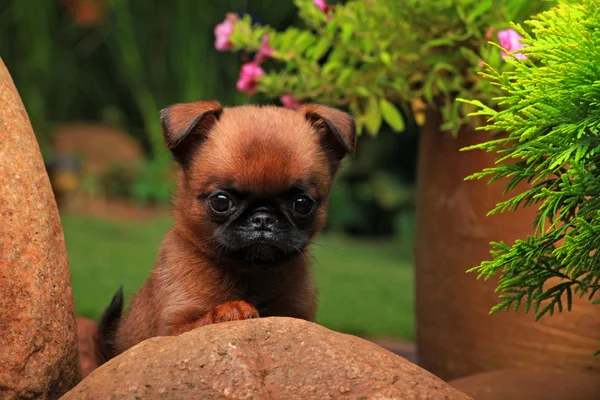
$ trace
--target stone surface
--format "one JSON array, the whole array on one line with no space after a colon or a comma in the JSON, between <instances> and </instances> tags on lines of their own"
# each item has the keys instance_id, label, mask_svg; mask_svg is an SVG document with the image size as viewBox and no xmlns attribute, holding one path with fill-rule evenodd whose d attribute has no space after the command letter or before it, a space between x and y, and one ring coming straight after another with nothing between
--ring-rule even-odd
<instances>
[{"instance_id":1,"label":"stone surface","mask_svg":"<svg viewBox=\"0 0 600 400\"><path fill-rule=\"evenodd\" d=\"M70 274L61 224L56 205L37 142L23 105L6 68L0 59L0 398L56 398L74 386L80 378L76 337L76 327Z\"/></svg>"},{"instance_id":2,"label":"stone surface","mask_svg":"<svg viewBox=\"0 0 600 400\"><path fill-rule=\"evenodd\" d=\"M478 374L448 382L454 387L470 395L477 400L594 400L600 399L600 381L597 374L593 373L566 371L535 371L513 370L501 370Z\"/></svg>"},{"instance_id":3,"label":"stone surface","mask_svg":"<svg viewBox=\"0 0 600 400\"><path fill-rule=\"evenodd\" d=\"M470 399L434 376L402 358L364 339L331 331L314 323L288 318L262 318L206 326L176 337L153 338L141 343L97 369L64 397L64 399L132 399L136 398L187 399L215 399L219 398L256 399L330 399L335 398L451 400Z\"/></svg>"},{"instance_id":4,"label":"stone surface","mask_svg":"<svg viewBox=\"0 0 600 400\"><path fill-rule=\"evenodd\" d=\"M96 354L95 338L97 330L97 324L95 321L85 318L77 317L77 331L79 355L80 363L82 371L82 377L84 378L90 374L94 370L98 367L95 354Z\"/></svg>"}]
</instances>

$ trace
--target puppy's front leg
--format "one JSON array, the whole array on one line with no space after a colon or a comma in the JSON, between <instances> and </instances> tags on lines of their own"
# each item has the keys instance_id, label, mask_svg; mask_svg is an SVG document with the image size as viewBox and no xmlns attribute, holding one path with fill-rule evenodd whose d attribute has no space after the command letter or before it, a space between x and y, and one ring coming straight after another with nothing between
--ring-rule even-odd
<instances>
[{"instance_id":1,"label":"puppy's front leg","mask_svg":"<svg viewBox=\"0 0 600 400\"><path fill-rule=\"evenodd\" d=\"M244 301L231 301L217 306L207 313L206 315L196 322L196 326L201 326L223 322L256 318L260 318L258 312L254 306Z\"/></svg>"},{"instance_id":2,"label":"puppy's front leg","mask_svg":"<svg viewBox=\"0 0 600 400\"><path fill-rule=\"evenodd\" d=\"M254 306L244 301L231 301L219 305L215 307L199 319L193 322L182 324L172 325L167 331L167 336L176 336L198 327L217 323L255 318L259 318L258 312Z\"/></svg>"}]
</instances>

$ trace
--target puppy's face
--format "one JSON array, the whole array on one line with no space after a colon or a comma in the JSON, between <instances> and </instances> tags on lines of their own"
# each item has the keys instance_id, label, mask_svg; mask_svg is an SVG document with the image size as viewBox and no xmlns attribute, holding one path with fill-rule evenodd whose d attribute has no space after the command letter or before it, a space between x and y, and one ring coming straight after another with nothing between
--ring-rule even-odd
<instances>
[{"instance_id":1,"label":"puppy's face","mask_svg":"<svg viewBox=\"0 0 600 400\"><path fill-rule=\"evenodd\" d=\"M328 196L333 178L343 156L354 151L355 132L353 120L344 113L324 106L308 105L296 111L275 107L246 106L222 109L217 102L197 102L175 105L163 111L161 115L166 143L182 167L175 204L176 224L187 232L191 241L219 260L233 260L247 267L272 267L303 253L314 235L321 229L325 221Z\"/></svg>"}]
</instances>

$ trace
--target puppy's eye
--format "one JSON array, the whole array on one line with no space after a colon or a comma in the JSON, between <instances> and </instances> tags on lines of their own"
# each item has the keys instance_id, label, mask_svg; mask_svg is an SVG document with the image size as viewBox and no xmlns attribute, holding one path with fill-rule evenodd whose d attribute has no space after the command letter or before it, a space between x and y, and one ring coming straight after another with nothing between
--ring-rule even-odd
<instances>
[{"instance_id":1,"label":"puppy's eye","mask_svg":"<svg viewBox=\"0 0 600 400\"><path fill-rule=\"evenodd\" d=\"M297 198L296 199L293 204L294 211L299 214L304 216L308 215L312 212L314 207L314 203L312 199L311 199L306 196L301 196Z\"/></svg>"},{"instance_id":2,"label":"puppy's eye","mask_svg":"<svg viewBox=\"0 0 600 400\"><path fill-rule=\"evenodd\" d=\"M227 195L221 193L215 195L210 198L210 205L213 211L217 213L224 213L230 210L233 204L231 200Z\"/></svg>"}]
</instances>

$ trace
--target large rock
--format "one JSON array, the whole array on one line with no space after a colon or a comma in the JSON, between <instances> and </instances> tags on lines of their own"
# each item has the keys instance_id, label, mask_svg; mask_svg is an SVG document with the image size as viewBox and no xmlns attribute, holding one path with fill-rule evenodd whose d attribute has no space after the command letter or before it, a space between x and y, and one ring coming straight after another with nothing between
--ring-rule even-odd
<instances>
[{"instance_id":1,"label":"large rock","mask_svg":"<svg viewBox=\"0 0 600 400\"><path fill-rule=\"evenodd\" d=\"M6 68L0 59L0 388L0 398L56 398L74 386L80 380L76 335L76 328L70 274L61 224L49 181L34 134L23 105Z\"/></svg>"},{"instance_id":2,"label":"large rock","mask_svg":"<svg viewBox=\"0 0 600 400\"><path fill-rule=\"evenodd\" d=\"M242 399L329 399L335 398L453 400L469 398L434 376L402 358L366 340L332 331L313 323L289 318L264 318L205 326L179 336L153 338L141 343L97 369L64 397L64 399L203 399L231 398Z\"/></svg>"},{"instance_id":3,"label":"large rock","mask_svg":"<svg viewBox=\"0 0 600 400\"><path fill-rule=\"evenodd\" d=\"M452 386L467 393L478 400L598 400L600 396L600 382L597 373L551 370L537 371L515 370L500 370L489 372L481 373L448 382Z\"/></svg>"}]
</instances>

